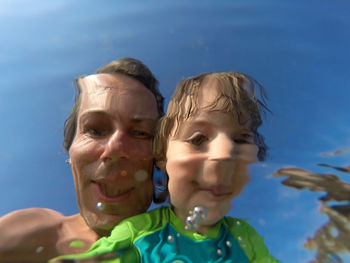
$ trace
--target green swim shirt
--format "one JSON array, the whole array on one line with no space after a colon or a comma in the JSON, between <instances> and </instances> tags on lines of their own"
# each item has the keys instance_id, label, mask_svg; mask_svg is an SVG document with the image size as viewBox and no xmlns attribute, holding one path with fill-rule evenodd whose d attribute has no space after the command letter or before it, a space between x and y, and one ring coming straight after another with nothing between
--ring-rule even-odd
<instances>
[{"instance_id":1,"label":"green swim shirt","mask_svg":"<svg viewBox=\"0 0 350 263\"><path fill-rule=\"evenodd\" d=\"M145 263L170 262L218 262L233 262L246 263L250 262L259 263L275 263L280 262L273 258L266 247L263 239L246 221L230 217L224 217L212 228L202 235L192 231L185 230L181 221L173 212L170 208L161 208L126 219L114 228L109 237L104 237L100 239L86 252L80 254L61 256L49 262L70 262L63 259L93 259L99 262L113 263L128 262L141 262Z\"/></svg>"}]
</instances>

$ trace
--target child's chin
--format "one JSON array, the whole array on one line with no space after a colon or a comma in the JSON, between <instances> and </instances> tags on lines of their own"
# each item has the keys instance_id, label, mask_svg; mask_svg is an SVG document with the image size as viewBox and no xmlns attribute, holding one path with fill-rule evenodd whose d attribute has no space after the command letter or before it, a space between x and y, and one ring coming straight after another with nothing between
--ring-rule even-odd
<instances>
[{"instance_id":1,"label":"child's chin","mask_svg":"<svg viewBox=\"0 0 350 263\"><path fill-rule=\"evenodd\" d=\"M221 211L209 211L205 219L203 220L203 224L204 224L208 226L213 226L225 216L228 211L227 212Z\"/></svg>"}]
</instances>

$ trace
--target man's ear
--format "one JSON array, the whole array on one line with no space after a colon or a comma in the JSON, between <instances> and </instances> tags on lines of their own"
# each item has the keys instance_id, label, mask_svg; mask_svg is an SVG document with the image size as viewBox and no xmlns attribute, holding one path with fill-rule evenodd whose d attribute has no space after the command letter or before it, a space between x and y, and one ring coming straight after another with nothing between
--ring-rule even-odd
<instances>
[{"instance_id":1,"label":"man's ear","mask_svg":"<svg viewBox=\"0 0 350 263\"><path fill-rule=\"evenodd\" d=\"M166 161L164 160L160 160L156 162L157 167L165 173L166 173Z\"/></svg>"}]
</instances>

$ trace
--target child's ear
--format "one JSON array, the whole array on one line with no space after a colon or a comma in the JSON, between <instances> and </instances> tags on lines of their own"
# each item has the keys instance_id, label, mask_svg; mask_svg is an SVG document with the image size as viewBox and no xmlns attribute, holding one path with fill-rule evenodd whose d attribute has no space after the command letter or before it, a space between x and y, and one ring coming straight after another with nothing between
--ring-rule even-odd
<instances>
[{"instance_id":1,"label":"child's ear","mask_svg":"<svg viewBox=\"0 0 350 263\"><path fill-rule=\"evenodd\" d=\"M165 174L166 172L166 161L164 160L160 160L156 162L158 168L164 172Z\"/></svg>"}]
</instances>

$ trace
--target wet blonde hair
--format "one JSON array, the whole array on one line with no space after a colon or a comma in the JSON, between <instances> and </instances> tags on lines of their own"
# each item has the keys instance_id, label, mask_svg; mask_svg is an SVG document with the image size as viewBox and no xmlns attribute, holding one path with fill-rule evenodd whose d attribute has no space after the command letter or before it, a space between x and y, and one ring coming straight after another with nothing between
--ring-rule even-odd
<instances>
[{"instance_id":1,"label":"wet blonde hair","mask_svg":"<svg viewBox=\"0 0 350 263\"><path fill-rule=\"evenodd\" d=\"M232 113L238 120L241 125L246 125L248 116L250 129L254 135L254 142L259 147L258 158L261 162L266 159L267 148L262 135L258 132L258 128L262 123L262 114L269 110L265 104L266 94L264 88L254 79L244 74L235 72L223 72L221 73L206 73L186 79L179 84L174 93L169 103L167 113L159 120L158 125L153 143L153 150L154 156L157 161L166 161L167 140L171 134L176 135L180 123L184 121L194 114L200 107L198 102L199 92L204 83L210 79L216 80L212 88L217 88L218 92L218 96L206 109ZM176 125L176 131L172 130ZM257 92L260 98L257 97Z\"/></svg>"}]
</instances>

